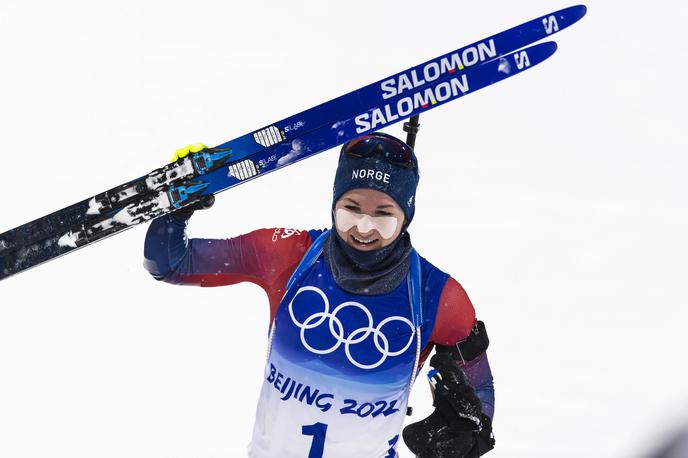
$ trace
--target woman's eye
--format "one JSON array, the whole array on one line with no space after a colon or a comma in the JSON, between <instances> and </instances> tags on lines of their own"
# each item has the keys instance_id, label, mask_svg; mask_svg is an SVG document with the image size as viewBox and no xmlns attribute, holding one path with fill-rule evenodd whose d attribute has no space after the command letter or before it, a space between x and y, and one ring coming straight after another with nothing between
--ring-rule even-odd
<instances>
[{"instance_id":1,"label":"woman's eye","mask_svg":"<svg viewBox=\"0 0 688 458\"><path fill-rule=\"evenodd\" d=\"M375 213L378 215L381 216L391 216L391 213L379 211Z\"/></svg>"},{"instance_id":2,"label":"woman's eye","mask_svg":"<svg viewBox=\"0 0 688 458\"><path fill-rule=\"evenodd\" d=\"M348 210L355 212L360 212L360 209L357 207L349 205L348 205L343 208L346 208Z\"/></svg>"}]
</instances>

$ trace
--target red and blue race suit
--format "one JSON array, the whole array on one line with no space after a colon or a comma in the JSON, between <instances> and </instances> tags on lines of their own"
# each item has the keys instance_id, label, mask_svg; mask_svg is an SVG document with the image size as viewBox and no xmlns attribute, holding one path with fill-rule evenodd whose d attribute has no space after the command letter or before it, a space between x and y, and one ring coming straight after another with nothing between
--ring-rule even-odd
<instances>
[{"instance_id":1,"label":"red and blue race suit","mask_svg":"<svg viewBox=\"0 0 688 458\"><path fill-rule=\"evenodd\" d=\"M323 230L263 229L229 239L187 239L186 222L169 215L151 222L145 242L145 267L157 279L176 284L206 286L223 286L249 280L265 289L270 306L271 342L249 455L256 457L351 457L394 457L413 379L435 345L453 345L467 338L476 320L473 306L459 283L421 257L423 322L417 335L411 322L407 283L403 282L390 293L374 296L360 296L346 292L337 286L323 258L318 259L301 280L297 291L285 298L285 285L311 244ZM484 352L470 361L457 363L464 370L482 402L483 412L492 418L494 410L494 389L487 356Z\"/></svg>"}]
</instances>

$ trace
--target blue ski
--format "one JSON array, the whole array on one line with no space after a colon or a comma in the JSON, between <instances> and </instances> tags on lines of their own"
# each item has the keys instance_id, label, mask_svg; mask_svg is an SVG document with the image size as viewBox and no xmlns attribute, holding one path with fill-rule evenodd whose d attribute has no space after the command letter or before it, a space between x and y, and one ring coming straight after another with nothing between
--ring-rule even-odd
<instances>
[{"instance_id":1,"label":"blue ski","mask_svg":"<svg viewBox=\"0 0 688 458\"><path fill-rule=\"evenodd\" d=\"M495 59L563 30L581 19L586 13L586 6L577 5L542 16L445 54L307 110L225 143L191 163L187 161L167 165L146 175L8 231L0 235L0 256L4 256L64 231L76 225L99 220L138 200L143 196L153 194L179 180L198 177L281 143L291 144L292 141L324 126L329 126L340 120L347 119L372 107L380 106L396 95L433 84L447 75L459 74L473 67Z\"/></svg>"},{"instance_id":2,"label":"blue ski","mask_svg":"<svg viewBox=\"0 0 688 458\"><path fill-rule=\"evenodd\" d=\"M238 160L227 148L214 148L207 152L180 160L189 169L199 169L205 172L189 179L164 177L169 181L156 192L147 194L121 208L98 214L97 208L100 204L92 199L90 205L93 217L62 232L55 232L48 237L15 250L0 253L0 280L7 277L182 207L196 201L203 196L220 192L242 183L299 161L369 132L377 130L459 98L531 68L550 57L556 50L555 42L545 42L457 72L447 72L430 82L425 82L418 87L398 91L386 99L379 99L377 104L336 120L330 124L303 133L298 137L277 143L252 154L242 153ZM224 165L215 169L213 158ZM233 159L228 162L222 162L228 157Z\"/></svg>"}]
</instances>

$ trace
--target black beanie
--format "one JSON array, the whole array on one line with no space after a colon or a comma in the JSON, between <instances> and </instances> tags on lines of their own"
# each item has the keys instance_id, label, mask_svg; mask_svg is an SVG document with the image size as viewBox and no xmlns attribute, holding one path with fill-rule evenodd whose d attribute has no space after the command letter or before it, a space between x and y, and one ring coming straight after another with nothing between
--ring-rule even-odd
<instances>
[{"instance_id":1,"label":"black beanie","mask_svg":"<svg viewBox=\"0 0 688 458\"><path fill-rule=\"evenodd\" d=\"M415 166L411 168L401 166L390 163L382 154L376 154L366 157L355 157L344 154L350 142L343 145L340 155L333 188L333 209L338 199L347 192L353 189L366 188L378 190L390 196L404 211L407 227L413 218L415 211L415 198L416 190L419 179L419 173L415 154L412 153ZM392 136L378 132L373 135L388 141L404 142ZM384 140L381 144L384 148Z\"/></svg>"}]
</instances>

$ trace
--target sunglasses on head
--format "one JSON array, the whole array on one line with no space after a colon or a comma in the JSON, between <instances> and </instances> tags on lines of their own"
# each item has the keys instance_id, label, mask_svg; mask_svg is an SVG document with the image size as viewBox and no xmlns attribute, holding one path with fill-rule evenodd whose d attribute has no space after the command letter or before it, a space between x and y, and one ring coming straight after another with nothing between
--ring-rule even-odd
<instances>
[{"instance_id":1,"label":"sunglasses on head","mask_svg":"<svg viewBox=\"0 0 688 458\"><path fill-rule=\"evenodd\" d=\"M352 140L345 145L342 153L348 156L360 158L367 158L377 154L381 155L390 163L397 166L408 168L416 168L416 163L412 148L405 143L393 137L379 133L372 133Z\"/></svg>"}]
</instances>

